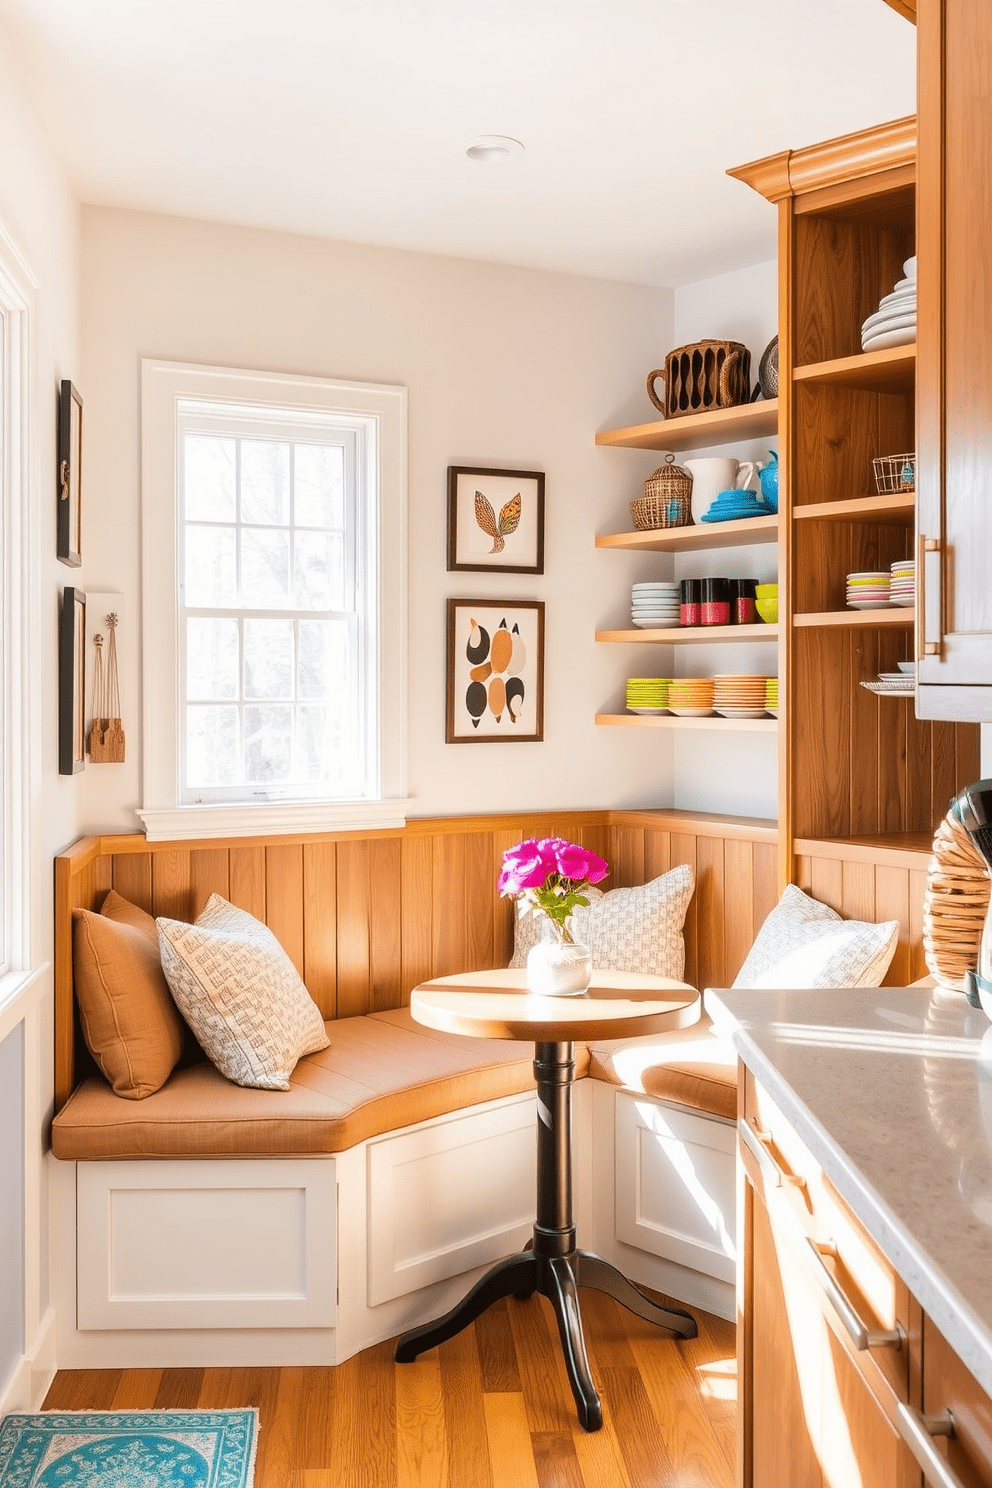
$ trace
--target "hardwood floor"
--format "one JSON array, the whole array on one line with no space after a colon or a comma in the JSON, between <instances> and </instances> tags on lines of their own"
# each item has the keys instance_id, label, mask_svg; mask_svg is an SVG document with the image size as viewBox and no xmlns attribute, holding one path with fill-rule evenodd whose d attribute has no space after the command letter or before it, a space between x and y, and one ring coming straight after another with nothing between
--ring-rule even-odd
<instances>
[{"instance_id":1,"label":"hardwood floor","mask_svg":"<svg viewBox=\"0 0 992 1488\"><path fill-rule=\"evenodd\" d=\"M498 1304L457 1337L409 1365L394 1365L392 1342L377 1345L336 1368L260 1368L61 1371L44 1402L46 1410L257 1406L261 1425L255 1488L615 1488L733 1488L736 1397L733 1325L698 1311L699 1338L685 1342L635 1318L602 1294L582 1290L582 1306L591 1365L604 1402L604 1428L588 1435L577 1424L550 1309L542 1299Z\"/></svg>"}]
</instances>

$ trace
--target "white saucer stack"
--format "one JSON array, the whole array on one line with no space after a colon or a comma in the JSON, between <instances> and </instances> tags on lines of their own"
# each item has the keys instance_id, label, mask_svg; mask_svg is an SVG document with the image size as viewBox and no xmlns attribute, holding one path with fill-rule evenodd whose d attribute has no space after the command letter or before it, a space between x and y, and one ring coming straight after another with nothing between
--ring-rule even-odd
<instances>
[{"instance_id":1,"label":"white saucer stack","mask_svg":"<svg viewBox=\"0 0 992 1488\"><path fill-rule=\"evenodd\" d=\"M670 628L679 626L680 608L680 591L678 582L660 581L634 584L632 588L632 623L639 628Z\"/></svg>"},{"instance_id":2,"label":"white saucer stack","mask_svg":"<svg viewBox=\"0 0 992 1488\"><path fill-rule=\"evenodd\" d=\"M916 566L914 560L897 561L891 565L890 598L893 605L904 607L912 607L915 603L915 578Z\"/></svg>"},{"instance_id":3,"label":"white saucer stack","mask_svg":"<svg viewBox=\"0 0 992 1488\"><path fill-rule=\"evenodd\" d=\"M883 297L877 311L866 319L862 327L862 346L864 351L880 350L916 342L917 292L917 261L914 255L903 264L904 278L898 281L892 293Z\"/></svg>"}]
</instances>

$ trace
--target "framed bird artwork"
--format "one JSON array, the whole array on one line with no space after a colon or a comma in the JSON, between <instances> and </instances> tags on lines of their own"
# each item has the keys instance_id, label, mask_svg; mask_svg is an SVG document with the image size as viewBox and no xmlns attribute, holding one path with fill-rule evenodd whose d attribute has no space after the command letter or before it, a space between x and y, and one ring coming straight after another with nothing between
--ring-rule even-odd
<instances>
[{"instance_id":1,"label":"framed bird artwork","mask_svg":"<svg viewBox=\"0 0 992 1488\"><path fill-rule=\"evenodd\" d=\"M544 603L537 600L447 599L447 634L446 743L542 741L543 737Z\"/></svg>"},{"instance_id":2,"label":"framed bird artwork","mask_svg":"<svg viewBox=\"0 0 992 1488\"><path fill-rule=\"evenodd\" d=\"M448 466L448 538L447 569L453 571L540 574L544 572L544 511L545 477L543 472Z\"/></svg>"}]
</instances>

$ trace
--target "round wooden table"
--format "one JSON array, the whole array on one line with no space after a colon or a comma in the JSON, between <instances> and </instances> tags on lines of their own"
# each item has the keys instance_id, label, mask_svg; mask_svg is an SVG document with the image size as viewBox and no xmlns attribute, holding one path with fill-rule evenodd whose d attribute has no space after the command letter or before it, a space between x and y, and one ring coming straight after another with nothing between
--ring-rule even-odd
<instances>
[{"instance_id":1,"label":"round wooden table","mask_svg":"<svg viewBox=\"0 0 992 1488\"><path fill-rule=\"evenodd\" d=\"M577 1249L572 1210L571 1137L571 1090L574 1077L574 1040L629 1037L690 1026L700 1018L699 992L682 982L634 973L595 972L588 993L565 998L529 994L523 970L494 970L437 978L415 987L411 1000L412 1017L425 1026L464 1036L534 1041L536 1046L534 1068L537 1085L537 1218L527 1249L494 1265L453 1309L438 1320L403 1334L396 1348L396 1362L404 1363L455 1335L499 1299L510 1295L524 1300L536 1291L548 1299L555 1313L569 1380L582 1426L589 1432L602 1426L602 1405L591 1376L585 1344L577 1288L582 1284L603 1291L637 1315L689 1338L696 1336L696 1322L688 1312L655 1304L608 1262L594 1253Z\"/></svg>"}]
</instances>

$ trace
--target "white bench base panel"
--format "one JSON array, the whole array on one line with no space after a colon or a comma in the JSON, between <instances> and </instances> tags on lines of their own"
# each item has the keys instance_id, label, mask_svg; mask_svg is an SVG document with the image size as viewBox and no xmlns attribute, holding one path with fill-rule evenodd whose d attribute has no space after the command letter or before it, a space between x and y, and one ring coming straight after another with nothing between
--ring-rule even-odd
<instances>
[{"instance_id":1,"label":"white bench base panel","mask_svg":"<svg viewBox=\"0 0 992 1488\"><path fill-rule=\"evenodd\" d=\"M490 1264L524 1245L534 1219L536 1095L528 1093L474 1107L377 1138L327 1158L66 1163L50 1159L58 1364L60 1368L332 1364L449 1310ZM733 1126L587 1079L573 1091L574 1207L580 1242L619 1265L633 1280L732 1320L735 1296L725 1237L734 1235ZM672 1183L679 1169L697 1185Z\"/></svg>"}]
</instances>

